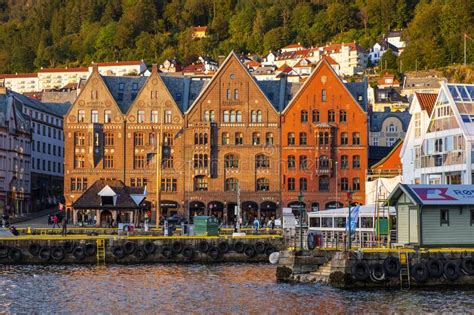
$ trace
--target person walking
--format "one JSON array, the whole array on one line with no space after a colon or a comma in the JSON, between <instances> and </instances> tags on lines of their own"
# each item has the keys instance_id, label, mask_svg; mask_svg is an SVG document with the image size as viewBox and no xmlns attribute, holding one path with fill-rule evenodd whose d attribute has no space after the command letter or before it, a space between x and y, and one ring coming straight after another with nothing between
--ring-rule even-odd
<instances>
[{"instance_id":1,"label":"person walking","mask_svg":"<svg viewBox=\"0 0 474 315\"><path fill-rule=\"evenodd\" d=\"M68 217L64 216L61 223L62 227L61 235L64 237L67 235L67 218Z\"/></svg>"},{"instance_id":2,"label":"person walking","mask_svg":"<svg viewBox=\"0 0 474 315\"><path fill-rule=\"evenodd\" d=\"M255 217L255 219L253 223L255 230L255 231L257 234L260 227L260 223L257 217Z\"/></svg>"},{"instance_id":3,"label":"person walking","mask_svg":"<svg viewBox=\"0 0 474 315\"><path fill-rule=\"evenodd\" d=\"M56 228L55 227L59 228L59 220L57 215L53 215L53 223L52 228Z\"/></svg>"}]
</instances>

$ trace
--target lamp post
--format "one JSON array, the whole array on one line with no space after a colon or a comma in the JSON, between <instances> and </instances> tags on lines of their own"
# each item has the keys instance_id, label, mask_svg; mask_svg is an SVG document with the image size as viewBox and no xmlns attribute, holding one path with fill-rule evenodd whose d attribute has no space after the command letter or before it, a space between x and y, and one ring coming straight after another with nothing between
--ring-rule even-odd
<instances>
[{"instance_id":1,"label":"lamp post","mask_svg":"<svg viewBox=\"0 0 474 315\"><path fill-rule=\"evenodd\" d=\"M303 220L304 210L303 203L304 197L302 192L300 191L298 195L298 201L300 209L300 250L303 250Z\"/></svg>"},{"instance_id":2,"label":"lamp post","mask_svg":"<svg viewBox=\"0 0 474 315\"><path fill-rule=\"evenodd\" d=\"M351 237L352 239L351 232L351 212L352 194L352 190L348 190L347 194L348 200L348 246L349 250L350 250L352 246L352 242Z\"/></svg>"}]
</instances>

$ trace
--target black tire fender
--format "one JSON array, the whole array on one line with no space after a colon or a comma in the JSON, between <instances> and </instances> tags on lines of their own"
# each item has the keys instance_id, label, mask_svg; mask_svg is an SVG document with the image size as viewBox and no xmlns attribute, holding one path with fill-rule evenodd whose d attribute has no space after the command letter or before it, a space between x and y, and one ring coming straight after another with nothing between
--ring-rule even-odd
<instances>
[{"instance_id":1,"label":"black tire fender","mask_svg":"<svg viewBox=\"0 0 474 315\"><path fill-rule=\"evenodd\" d=\"M85 251L83 247L76 247L73 251L73 255L76 260L81 261L85 259L86 255Z\"/></svg>"},{"instance_id":2,"label":"black tire fender","mask_svg":"<svg viewBox=\"0 0 474 315\"><path fill-rule=\"evenodd\" d=\"M30 244L30 245L28 250L31 255L37 257L40 251L41 247L38 243L34 243Z\"/></svg>"},{"instance_id":3,"label":"black tire fender","mask_svg":"<svg viewBox=\"0 0 474 315\"><path fill-rule=\"evenodd\" d=\"M266 249L266 253L268 257L269 256L274 252L278 252L278 251L273 245L269 244L268 244Z\"/></svg>"},{"instance_id":4,"label":"black tire fender","mask_svg":"<svg viewBox=\"0 0 474 315\"><path fill-rule=\"evenodd\" d=\"M63 248L58 246L57 247L53 247L51 250L51 258L56 261L62 261L65 257L65 252Z\"/></svg>"},{"instance_id":5,"label":"black tire fender","mask_svg":"<svg viewBox=\"0 0 474 315\"><path fill-rule=\"evenodd\" d=\"M64 252L68 254L73 252L73 251L77 244L73 241L68 241L70 240L63 242L63 246Z\"/></svg>"},{"instance_id":6,"label":"black tire fender","mask_svg":"<svg viewBox=\"0 0 474 315\"><path fill-rule=\"evenodd\" d=\"M14 262L19 262L22 260L23 256L23 255L22 251L18 248L13 247L11 248L10 249L8 255L9 259L13 261Z\"/></svg>"},{"instance_id":7,"label":"black tire fender","mask_svg":"<svg viewBox=\"0 0 474 315\"><path fill-rule=\"evenodd\" d=\"M134 255L138 260L142 261L146 259L147 258L147 254L143 248L141 247L139 247L135 250Z\"/></svg>"},{"instance_id":8,"label":"black tire fender","mask_svg":"<svg viewBox=\"0 0 474 315\"><path fill-rule=\"evenodd\" d=\"M214 260L219 260L221 258L221 254L217 246L211 246L206 254Z\"/></svg>"},{"instance_id":9,"label":"black tire fender","mask_svg":"<svg viewBox=\"0 0 474 315\"><path fill-rule=\"evenodd\" d=\"M431 278L438 278L442 276L444 272L444 267L442 261L438 260L440 259L432 258L427 261L426 264L427 267Z\"/></svg>"},{"instance_id":10,"label":"black tire fender","mask_svg":"<svg viewBox=\"0 0 474 315\"><path fill-rule=\"evenodd\" d=\"M351 273L354 279L360 281L364 281L368 280L370 275L370 271L369 266L367 262L362 260L359 260L354 263L351 268Z\"/></svg>"},{"instance_id":11,"label":"black tire fender","mask_svg":"<svg viewBox=\"0 0 474 315\"><path fill-rule=\"evenodd\" d=\"M112 250L112 252L113 256L120 259L125 257L125 252L123 247L121 246L115 246Z\"/></svg>"},{"instance_id":12,"label":"black tire fender","mask_svg":"<svg viewBox=\"0 0 474 315\"><path fill-rule=\"evenodd\" d=\"M4 245L0 245L0 258L7 258L8 256L9 251L9 247Z\"/></svg>"},{"instance_id":13,"label":"black tire fender","mask_svg":"<svg viewBox=\"0 0 474 315\"><path fill-rule=\"evenodd\" d=\"M185 246L181 254L187 259L192 259L194 257L195 253L193 247L189 246Z\"/></svg>"},{"instance_id":14,"label":"black tire fender","mask_svg":"<svg viewBox=\"0 0 474 315\"><path fill-rule=\"evenodd\" d=\"M462 261L462 269L465 274L470 275L474 275L474 257L464 257Z\"/></svg>"},{"instance_id":15,"label":"black tire fender","mask_svg":"<svg viewBox=\"0 0 474 315\"><path fill-rule=\"evenodd\" d=\"M183 248L184 247L182 242L180 241L174 241L172 244L172 248L174 253L176 254L180 254L182 252Z\"/></svg>"},{"instance_id":16,"label":"black tire fender","mask_svg":"<svg viewBox=\"0 0 474 315\"><path fill-rule=\"evenodd\" d=\"M385 270L382 264L380 263L375 263L370 266L370 275L371 279L375 282L382 281L385 279Z\"/></svg>"},{"instance_id":17,"label":"black tire fender","mask_svg":"<svg viewBox=\"0 0 474 315\"><path fill-rule=\"evenodd\" d=\"M172 258L174 254L173 250L171 246L164 246L161 251L162 256L166 258L166 259L170 259Z\"/></svg>"},{"instance_id":18,"label":"black tire fender","mask_svg":"<svg viewBox=\"0 0 474 315\"><path fill-rule=\"evenodd\" d=\"M238 241L233 244L233 250L238 253L243 253L245 249L245 245L242 241Z\"/></svg>"},{"instance_id":19,"label":"black tire fender","mask_svg":"<svg viewBox=\"0 0 474 315\"><path fill-rule=\"evenodd\" d=\"M257 254L264 254L266 249L266 247L265 243L261 242L256 242L254 248L255 246L255 250Z\"/></svg>"},{"instance_id":20,"label":"black tire fender","mask_svg":"<svg viewBox=\"0 0 474 315\"><path fill-rule=\"evenodd\" d=\"M226 241L222 241L218 244L218 248L221 253L224 254L228 253L230 250L230 246L228 242Z\"/></svg>"},{"instance_id":21,"label":"black tire fender","mask_svg":"<svg viewBox=\"0 0 474 315\"><path fill-rule=\"evenodd\" d=\"M143 246L144 251L149 255L150 255L154 254L156 250L156 246L154 242L152 241L146 241Z\"/></svg>"},{"instance_id":22,"label":"black tire fender","mask_svg":"<svg viewBox=\"0 0 474 315\"><path fill-rule=\"evenodd\" d=\"M389 277L394 277L399 275L401 266L400 262L398 258L391 256L389 256L384 260L383 265L385 272L385 274Z\"/></svg>"},{"instance_id":23,"label":"black tire fender","mask_svg":"<svg viewBox=\"0 0 474 315\"><path fill-rule=\"evenodd\" d=\"M93 256L95 255L97 251L97 247L95 243L87 243L84 248L85 253L87 257Z\"/></svg>"},{"instance_id":24,"label":"black tire fender","mask_svg":"<svg viewBox=\"0 0 474 315\"><path fill-rule=\"evenodd\" d=\"M198 247L199 251L203 253L207 253L209 251L210 247L209 243L207 241L203 240L201 242L200 240Z\"/></svg>"},{"instance_id":25,"label":"black tire fender","mask_svg":"<svg viewBox=\"0 0 474 315\"><path fill-rule=\"evenodd\" d=\"M461 275L460 268L459 264L457 262L453 261L449 261L445 263L444 268L444 275L446 279L453 281L457 280Z\"/></svg>"},{"instance_id":26,"label":"black tire fender","mask_svg":"<svg viewBox=\"0 0 474 315\"><path fill-rule=\"evenodd\" d=\"M128 241L124 244L124 246L123 247L125 255L129 255L133 254L136 248L136 244L134 242Z\"/></svg>"},{"instance_id":27,"label":"black tire fender","mask_svg":"<svg viewBox=\"0 0 474 315\"><path fill-rule=\"evenodd\" d=\"M430 273L428 268L425 263L415 263L410 269L410 274L413 279L418 283L424 283L429 279Z\"/></svg>"},{"instance_id":28,"label":"black tire fender","mask_svg":"<svg viewBox=\"0 0 474 315\"><path fill-rule=\"evenodd\" d=\"M251 258L255 256L256 256L256 251L254 246L249 244L249 245L246 246L244 250L244 254L248 257Z\"/></svg>"},{"instance_id":29,"label":"black tire fender","mask_svg":"<svg viewBox=\"0 0 474 315\"><path fill-rule=\"evenodd\" d=\"M41 248L38 255L39 259L46 261L50 259L51 255L51 251L49 247L41 247Z\"/></svg>"}]
</instances>

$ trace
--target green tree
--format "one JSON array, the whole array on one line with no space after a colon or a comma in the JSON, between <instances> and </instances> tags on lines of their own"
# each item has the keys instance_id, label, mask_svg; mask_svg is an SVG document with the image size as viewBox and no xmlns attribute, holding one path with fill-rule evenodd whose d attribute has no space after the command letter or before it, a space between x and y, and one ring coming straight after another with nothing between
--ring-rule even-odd
<instances>
[{"instance_id":1,"label":"green tree","mask_svg":"<svg viewBox=\"0 0 474 315\"><path fill-rule=\"evenodd\" d=\"M380 57L379 65L380 71L383 72L386 70L397 70L398 66L398 61L397 57L393 52L391 49L387 49L383 54L381 58Z\"/></svg>"}]
</instances>

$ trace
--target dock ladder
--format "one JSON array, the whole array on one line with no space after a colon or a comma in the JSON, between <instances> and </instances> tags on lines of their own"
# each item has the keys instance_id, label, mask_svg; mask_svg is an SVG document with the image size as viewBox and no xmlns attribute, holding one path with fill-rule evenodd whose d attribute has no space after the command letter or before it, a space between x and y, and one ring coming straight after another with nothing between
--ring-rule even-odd
<instances>
[{"instance_id":1,"label":"dock ladder","mask_svg":"<svg viewBox=\"0 0 474 315\"><path fill-rule=\"evenodd\" d=\"M105 249L105 240L103 239L97 239L96 244L97 242L97 265L105 265L106 252Z\"/></svg>"},{"instance_id":2,"label":"dock ladder","mask_svg":"<svg viewBox=\"0 0 474 315\"><path fill-rule=\"evenodd\" d=\"M400 288L402 289L406 289L410 288L410 265L408 255L406 252L399 252L399 260L401 265L400 272Z\"/></svg>"}]
</instances>

